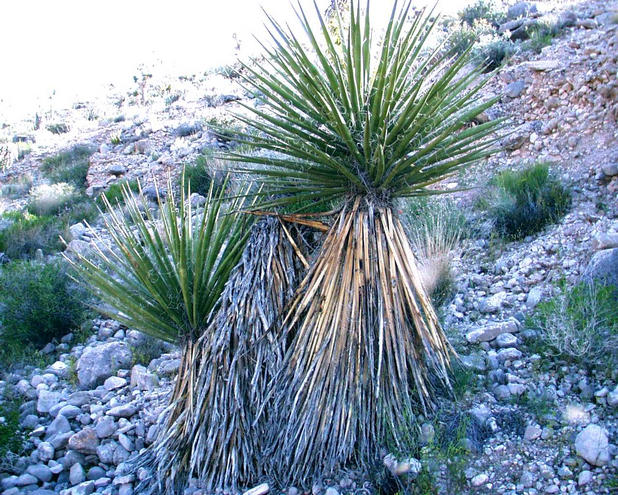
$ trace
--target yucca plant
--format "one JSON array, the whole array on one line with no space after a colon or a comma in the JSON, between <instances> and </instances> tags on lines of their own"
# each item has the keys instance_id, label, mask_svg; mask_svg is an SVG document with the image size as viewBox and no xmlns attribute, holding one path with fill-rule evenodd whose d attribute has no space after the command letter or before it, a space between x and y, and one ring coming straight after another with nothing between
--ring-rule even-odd
<instances>
[{"instance_id":1,"label":"yucca plant","mask_svg":"<svg viewBox=\"0 0 618 495\"><path fill-rule=\"evenodd\" d=\"M194 215L189 196L190 190L182 184L179 201L175 197L170 180L167 200L158 199L158 215L154 214L141 194L137 195L127 185L123 185L125 212L114 209L106 198L102 197L107 211L105 225L111 237L110 249L101 249L107 244L100 237L95 244L96 250L92 257L77 253L75 259L68 257L79 279L87 284L105 305L96 308L103 314L144 333L181 346L181 364L160 434L151 448L137 461L137 465L148 465L164 475L165 482L173 483L185 475L183 459L191 454L192 412L197 408L195 385L200 363L198 342L208 327L218 307L220 297L232 271L241 258L250 231L251 217L241 213L245 202L239 198L227 205L222 192L215 194L211 185L204 210Z\"/></svg>"},{"instance_id":2,"label":"yucca plant","mask_svg":"<svg viewBox=\"0 0 618 495\"><path fill-rule=\"evenodd\" d=\"M190 477L197 478L201 486L208 489L228 489L256 482L263 473L262 453L270 418L268 411L260 415L260 407L267 402L268 385L281 367L285 351L285 339L277 332L275 323L282 313L284 306L292 297L302 271L298 254L299 235L276 219L268 218L254 224L247 244L240 260L232 272L219 300L219 306L208 327L193 348L192 360L196 368L192 385L193 401L184 403L183 420L187 426L179 435L176 430L168 429L151 450L138 464L154 469L153 475L140 483L136 491L145 494L183 494Z\"/></svg>"},{"instance_id":3,"label":"yucca plant","mask_svg":"<svg viewBox=\"0 0 618 495\"><path fill-rule=\"evenodd\" d=\"M279 219L265 218L254 225L251 236L241 260L231 275L221 298L220 307L208 330L201 340L200 369L196 386L197 408L194 412L194 428L190 436L193 442L193 451L190 464L190 473L200 481L202 486L210 490L218 488L235 488L256 483L264 474L264 455L268 430L273 426L272 404L268 399L270 383L282 367L286 348L286 336L278 331L278 324L286 304L291 300L304 270L304 257L299 251L299 245L303 245L303 228L286 227ZM270 405L265 411L260 409L266 404Z\"/></svg>"},{"instance_id":4,"label":"yucca plant","mask_svg":"<svg viewBox=\"0 0 618 495\"><path fill-rule=\"evenodd\" d=\"M255 157L231 152L227 157L247 165L240 170L261 176L265 186L259 206L263 209L302 203L316 207L341 204L321 249L286 314L284 328L291 337L284 368L272 388L280 418L270 428L269 472L281 481L302 484L315 476L326 475L349 461L372 463L387 432L399 443L398 431L405 431L407 412L431 407L434 387L440 383L448 387L450 349L422 283L408 239L392 205L395 199L436 193L429 187L460 168L491 155L499 120L473 126L474 119L496 102L496 98L483 98L482 90L488 80L481 67L469 67L469 51L457 59L444 58L439 47L430 48L427 41L438 20L425 13L410 17L411 1L400 6L395 2L383 36L376 44L370 27L369 2L364 10L351 1L348 25L339 17L343 43L336 44L316 4L317 29L299 3L296 11L305 36L302 41L293 31L270 18L271 47L265 46L267 58L261 69L244 65L244 84L262 98L263 106L246 106L247 114L236 116L250 131L237 140L268 152Z\"/></svg>"},{"instance_id":5,"label":"yucca plant","mask_svg":"<svg viewBox=\"0 0 618 495\"><path fill-rule=\"evenodd\" d=\"M168 342L181 344L186 341L196 341L209 323L208 318L216 304L230 273L240 258L249 233L250 218L240 212L243 208L243 201L240 197L227 206L223 193L214 194L211 187L204 210L196 215L183 186L178 201L169 181L167 200L158 197L158 208L153 212L140 191L136 194L126 184L121 187L125 206L124 211L114 208L106 198L102 197L106 212L104 222L111 239L111 244L98 235L93 258L77 253L76 259L69 259L81 280L87 283L104 305L95 309L127 326ZM103 250L102 245L111 248Z\"/></svg>"}]
</instances>

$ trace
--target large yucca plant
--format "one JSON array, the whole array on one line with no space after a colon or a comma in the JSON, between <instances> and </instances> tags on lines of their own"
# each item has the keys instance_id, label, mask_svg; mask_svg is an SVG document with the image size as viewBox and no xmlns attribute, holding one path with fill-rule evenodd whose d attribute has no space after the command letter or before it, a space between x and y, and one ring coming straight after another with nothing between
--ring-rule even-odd
<instances>
[{"instance_id":1,"label":"large yucca plant","mask_svg":"<svg viewBox=\"0 0 618 495\"><path fill-rule=\"evenodd\" d=\"M158 438L136 463L155 468L162 477L162 485L175 485L177 479L185 480L184 462L191 452L191 433L197 394L195 387L200 363L200 348L198 342L208 328L218 307L221 294L234 268L241 258L250 232L251 217L241 213L244 203L240 198L226 204L223 189L216 196L211 185L204 210L195 214L188 198L190 194L181 184L179 200L175 197L170 180L167 200L159 199L155 215L141 194L135 195L127 185L123 186L125 211L117 210L103 197L106 209L105 226L112 239L108 249L101 249L107 242L99 237L93 257L77 253L76 259L69 258L79 278L89 286L104 304L97 309L103 314L147 334L181 346L181 365ZM158 483L153 482L152 490L156 491Z\"/></svg>"},{"instance_id":2,"label":"large yucca plant","mask_svg":"<svg viewBox=\"0 0 618 495\"><path fill-rule=\"evenodd\" d=\"M347 462L371 463L387 433L397 444L410 411L430 407L435 380L447 386L450 349L422 283L409 242L392 206L397 198L433 194L429 187L463 166L479 161L492 153L493 135L501 121L472 125L473 120L497 101L480 94L487 80L480 67L470 67L468 53L454 60L443 56L440 47L430 48L427 42L438 20L422 13L411 17L409 0L400 8L395 1L390 20L379 42L375 43L370 25L368 1L365 11L351 1L348 26L339 18L342 43L336 44L316 4L318 28L314 28L300 3L296 9L305 39L270 18L271 43L262 69L245 66L244 82L260 96L263 106L245 106L249 114L237 117L252 130L239 140L268 152L256 157L231 153L228 158L248 164L243 171L259 174L266 185L261 208L303 203L315 206L342 204L320 250L283 322L291 337L284 368L272 389L280 416L271 430L270 472L281 480L301 483L316 475L325 475Z\"/></svg>"}]
</instances>

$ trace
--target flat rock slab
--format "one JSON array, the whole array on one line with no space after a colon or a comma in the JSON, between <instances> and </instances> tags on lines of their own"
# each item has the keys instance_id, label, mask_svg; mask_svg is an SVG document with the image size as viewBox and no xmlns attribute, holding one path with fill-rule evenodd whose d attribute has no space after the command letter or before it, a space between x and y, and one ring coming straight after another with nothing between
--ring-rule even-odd
<instances>
[{"instance_id":1,"label":"flat rock slab","mask_svg":"<svg viewBox=\"0 0 618 495\"><path fill-rule=\"evenodd\" d=\"M111 416L118 417L128 418L132 416L136 413L138 409L137 405L132 403L128 403L130 404L126 404L114 407L107 411L107 415Z\"/></svg>"},{"instance_id":2,"label":"flat rock slab","mask_svg":"<svg viewBox=\"0 0 618 495\"><path fill-rule=\"evenodd\" d=\"M483 342L488 342L494 340L499 335L509 333L516 333L519 329L519 323L514 319L493 323L484 326L471 331L466 334L466 340L472 344Z\"/></svg>"},{"instance_id":3,"label":"flat rock slab","mask_svg":"<svg viewBox=\"0 0 618 495\"><path fill-rule=\"evenodd\" d=\"M68 444L69 448L83 454L96 454L99 443L99 440L94 429L88 427L76 433L69 438Z\"/></svg>"},{"instance_id":4,"label":"flat rock slab","mask_svg":"<svg viewBox=\"0 0 618 495\"><path fill-rule=\"evenodd\" d=\"M536 61L532 61L523 63L522 66L529 68L531 70L539 72L548 71L552 71L561 68L561 63L557 60L540 60Z\"/></svg>"}]
</instances>

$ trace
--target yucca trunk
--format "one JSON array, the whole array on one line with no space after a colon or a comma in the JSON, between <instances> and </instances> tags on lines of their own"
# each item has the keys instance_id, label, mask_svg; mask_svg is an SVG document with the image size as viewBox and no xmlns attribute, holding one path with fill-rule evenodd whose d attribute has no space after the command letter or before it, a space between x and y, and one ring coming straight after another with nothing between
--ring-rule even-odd
<instances>
[{"instance_id":1,"label":"yucca trunk","mask_svg":"<svg viewBox=\"0 0 618 495\"><path fill-rule=\"evenodd\" d=\"M221 297L219 309L201 338L186 352L173 395L178 404L173 404L166 425L166 432L159 436L153 455L156 482L148 481L137 488L147 493L175 494L183 492L190 477L197 478L201 486L210 489L227 489L256 483L262 475L261 457L270 411L260 413L267 401L268 386L276 372L281 368L285 352L285 341L275 324L282 314L285 305L292 297L303 269L296 253L298 237L275 218L266 218L255 225L246 248L239 263L233 271Z\"/></svg>"},{"instance_id":2,"label":"yucca trunk","mask_svg":"<svg viewBox=\"0 0 618 495\"><path fill-rule=\"evenodd\" d=\"M200 343L192 339L187 339L181 345L181 361L173 390L168 401L168 406L163 414L163 420L154 443L136 459L133 466L135 471L140 467L144 467L151 471L153 476L140 483L136 492L146 495L152 494L183 493L188 479L188 466L190 462L191 452L191 441L192 423L195 419L192 413L197 407L195 387L197 380L198 364L201 357Z\"/></svg>"},{"instance_id":3,"label":"yucca trunk","mask_svg":"<svg viewBox=\"0 0 618 495\"><path fill-rule=\"evenodd\" d=\"M274 385L283 427L275 433L271 469L282 483L301 483L317 476L327 476L350 461L364 465L372 462L381 443L388 437L397 444L403 432L409 429L409 414L429 406L434 377L448 387L448 371L451 348L441 328L429 298L421 284L421 278L404 229L390 207L378 205L367 199L357 198L343 210L327 235L319 256L302 283L284 324L294 331L286 362L286 371Z\"/></svg>"}]
</instances>

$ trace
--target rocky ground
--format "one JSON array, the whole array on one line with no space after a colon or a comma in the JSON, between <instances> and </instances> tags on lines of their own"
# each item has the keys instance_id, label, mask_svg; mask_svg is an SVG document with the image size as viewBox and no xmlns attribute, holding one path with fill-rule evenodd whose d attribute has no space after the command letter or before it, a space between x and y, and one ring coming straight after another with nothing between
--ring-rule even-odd
<instances>
[{"instance_id":1,"label":"rocky ground","mask_svg":"<svg viewBox=\"0 0 618 495\"><path fill-rule=\"evenodd\" d=\"M557 280L564 279L570 284L596 272L616 273L618 260L618 87L616 80L618 57L618 25L613 21L618 2L599 0L573 5L563 2L550 14L565 19L565 30L538 54L516 54L488 87L488 93L504 95L489 117L511 116L515 131L505 138L501 154L451 180L461 187L485 182L490 171L519 167L527 161L547 160L573 192L573 207L559 223L521 241L506 243L478 236L465 240L454 264L458 292L444 311L444 324L470 375L457 406L475 426L477 437L468 439L471 452L461 464L430 456L409 463L408 470L418 471L433 463L436 493L533 494L551 493L596 494L617 492L618 375L615 369L591 371L535 352L535 330L525 317L542 300L552 295ZM110 320L96 320L91 337L83 344L75 345L71 334L44 350L55 361L45 369L25 368L6 375L0 383L0 392L13 388L23 399L19 424L28 431L29 456L3 461L16 473L1 480L2 493L132 494L137 477L149 473L126 474L126 461L156 438L157 426L179 362L178 353ZM39 131L32 131L35 116L2 129L13 137L9 152L15 154L29 146L32 151L0 174L0 182L29 174L37 184L41 159L79 142L96 146L87 177L91 195L124 178L140 178L148 184L176 173L205 149L226 147L226 140L203 124L209 121L221 122L248 97L225 73L161 81L144 75L130 95L110 94L101 99L43 115ZM375 483L356 473L348 473L344 478L315 485L313 492L330 495L376 490ZM71 249L87 249L93 235L82 226L74 226ZM429 444L441 420L423 419L422 432ZM25 198L0 198L0 211L22 207ZM475 203L475 190L454 196L462 207ZM69 132L56 135L46 129L50 123L66 123Z\"/></svg>"}]
</instances>

